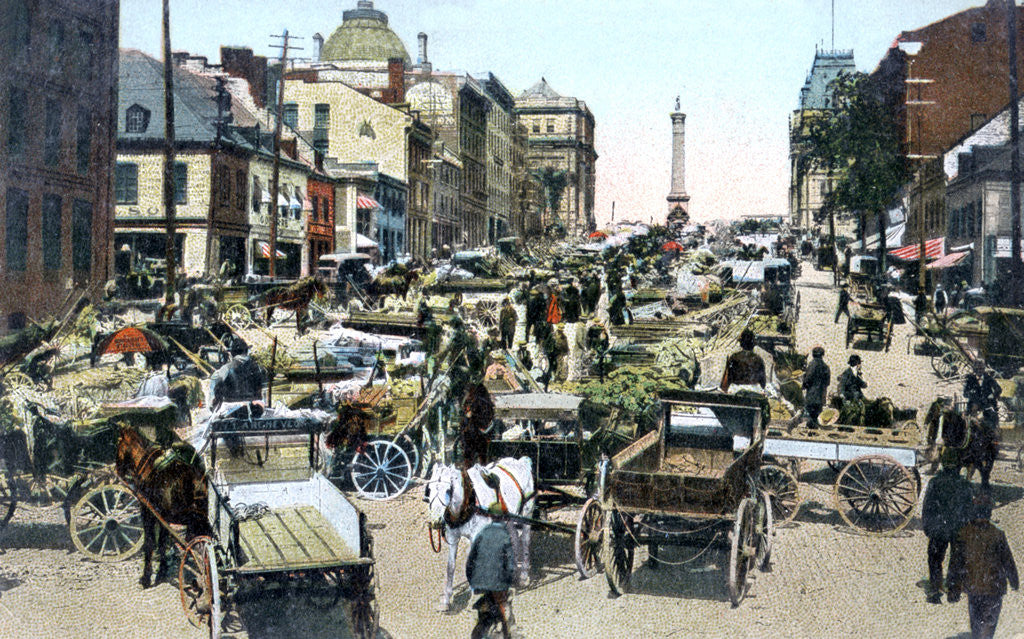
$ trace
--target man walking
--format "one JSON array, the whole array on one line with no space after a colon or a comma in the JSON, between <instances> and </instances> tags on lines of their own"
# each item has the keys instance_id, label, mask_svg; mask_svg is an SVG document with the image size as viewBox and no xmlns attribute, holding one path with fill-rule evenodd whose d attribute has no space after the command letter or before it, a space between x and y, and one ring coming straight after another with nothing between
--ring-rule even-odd
<instances>
[{"instance_id":1,"label":"man walking","mask_svg":"<svg viewBox=\"0 0 1024 639\"><path fill-rule=\"evenodd\" d=\"M812 348L812 359L804 375L802 386L805 394L804 403L808 419L808 426L814 429L818 424L818 418L823 408L827 391L831 378L830 367L823 361L824 349L821 345Z\"/></svg>"},{"instance_id":2,"label":"man walking","mask_svg":"<svg viewBox=\"0 0 1024 639\"><path fill-rule=\"evenodd\" d=\"M1005 534L990 522L992 507L991 499L984 493L980 493L974 500L975 513L973 519L962 528L952 550L950 562L948 599L952 602L959 601L962 590L967 592L971 634L973 639L990 639L994 635L1006 589L1007 582L1016 591L1019 586L1018 572Z\"/></svg>"},{"instance_id":3,"label":"man walking","mask_svg":"<svg viewBox=\"0 0 1024 639\"><path fill-rule=\"evenodd\" d=\"M929 576L928 603L941 604L941 592L943 584L943 564L947 549L956 540L961 528L970 518L972 507L972 495L970 483L960 475L956 453L947 449L942 456L942 469L929 481L922 504L922 526L928 540L927 553Z\"/></svg>"},{"instance_id":4,"label":"man walking","mask_svg":"<svg viewBox=\"0 0 1024 639\"><path fill-rule=\"evenodd\" d=\"M510 535L505 525L495 520L482 529L473 540L466 564L467 580L474 593L480 593L482 597L473 605L478 611L478 619L471 635L472 639L482 639L496 621L501 627L502 637L510 637L510 618L508 592L515 584L516 563Z\"/></svg>"},{"instance_id":5,"label":"man walking","mask_svg":"<svg viewBox=\"0 0 1024 639\"><path fill-rule=\"evenodd\" d=\"M849 305L850 299L850 295L846 284L840 285L838 304L834 319L834 323L838 323L839 318L841 314L846 314L848 321L850 318Z\"/></svg>"},{"instance_id":6,"label":"man walking","mask_svg":"<svg viewBox=\"0 0 1024 639\"><path fill-rule=\"evenodd\" d=\"M507 296L503 302L502 309L499 316L500 334L502 348L509 351L512 347L516 325L518 321L518 316L510 300Z\"/></svg>"}]
</instances>

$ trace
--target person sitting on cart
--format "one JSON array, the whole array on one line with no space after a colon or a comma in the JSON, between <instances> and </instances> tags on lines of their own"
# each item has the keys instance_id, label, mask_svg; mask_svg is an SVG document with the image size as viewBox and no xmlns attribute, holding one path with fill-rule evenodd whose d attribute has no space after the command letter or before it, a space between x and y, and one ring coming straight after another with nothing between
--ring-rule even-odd
<instances>
[{"instance_id":1,"label":"person sitting on cart","mask_svg":"<svg viewBox=\"0 0 1024 639\"><path fill-rule=\"evenodd\" d=\"M848 367L840 376L838 381L839 393L843 400L847 402L862 402L865 398L863 390L868 385L862 378L860 369L862 361L859 355L853 353L848 360Z\"/></svg>"},{"instance_id":2,"label":"person sitting on cart","mask_svg":"<svg viewBox=\"0 0 1024 639\"><path fill-rule=\"evenodd\" d=\"M759 386L763 392L767 383L766 367L763 359L754 352L755 335L751 329L747 328L742 331L739 340L740 350L733 353L727 358L725 369L721 383L721 389L727 393L732 386Z\"/></svg>"},{"instance_id":3,"label":"person sitting on cart","mask_svg":"<svg viewBox=\"0 0 1024 639\"><path fill-rule=\"evenodd\" d=\"M481 639L487 635L487 630L496 622L500 625L503 637L511 637L509 625L513 624L508 591L516 585L516 562L511 537L505 524L496 520L493 520L474 537L466 563L467 580L473 592L481 595L479 599L473 606L478 612L478 620L470 635L474 639Z\"/></svg>"},{"instance_id":4,"label":"person sitting on cart","mask_svg":"<svg viewBox=\"0 0 1024 639\"><path fill-rule=\"evenodd\" d=\"M986 423L998 421L998 400L1002 393L1002 389L988 370L983 360L977 358L972 365L972 373L966 377L963 392L967 404L968 412L982 411L986 419Z\"/></svg>"},{"instance_id":5,"label":"person sitting on cart","mask_svg":"<svg viewBox=\"0 0 1024 639\"><path fill-rule=\"evenodd\" d=\"M211 407L215 411L225 402L244 402L262 399L263 386L266 382L266 376L263 370L250 356L248 346L242 339L236 337L231 343L229 349L232 359L215 372L210 378Z\"/></svg>"}]
</instances>

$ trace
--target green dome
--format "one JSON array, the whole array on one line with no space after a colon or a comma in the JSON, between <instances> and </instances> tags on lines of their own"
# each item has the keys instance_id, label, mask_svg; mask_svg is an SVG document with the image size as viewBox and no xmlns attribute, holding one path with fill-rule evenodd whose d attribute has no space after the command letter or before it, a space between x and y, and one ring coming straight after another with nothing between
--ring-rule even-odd
<instances>
[{"instance_id":1,"label":"green dome","mask_svg":"<svg viewBox=\"0 0 1024 639\"><path fill-rule=\"evenodd\" d=\"M411 59L401 39L389 28L386 14L373 8L372 1L360 0L357 9L343 12L343 24L337 28L323 46L320 57L320 61L368 61L385 62L391 58L402 58L407 66L411 64Z\"/></svg>"}]
</instances>

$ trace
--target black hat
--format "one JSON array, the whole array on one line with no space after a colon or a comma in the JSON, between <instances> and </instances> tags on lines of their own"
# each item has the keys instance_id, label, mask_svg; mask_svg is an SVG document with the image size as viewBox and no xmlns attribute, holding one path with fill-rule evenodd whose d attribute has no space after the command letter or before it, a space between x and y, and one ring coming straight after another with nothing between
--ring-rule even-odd
<instances>
[{"instance_id":1,"label":"black hat","mask_svg":"<svg viewBox=\"0 0 1024 639\"><path fill-rule=\"evenodd\" d=\"M861 360L860 355L854 354L849 357L848 364L851 366L855 366L861 364Z\"/></svg>"},{"instance_id":2,"label":"black hat","mask_svg":"<svg viewBox=\"0 0 1024 639\"><path fill-rule=\"evenodd\" d=\"M821 345L813 347L812 352L812 357L823 357L825 352L824 348Z\"/></svg>"},{"instance_id":3,"label":"black hat","mask_svg":"<svg viewBox=\"0 0 1024 639\"><path fill-rule=\"evenodd\" d=\"M232 341L229 348L231 355L243 355L248 353L249 348L245 341L239 337L235 337Z\"/></svg>"},{"instance_id":4,"label":"black hat","mask_svg":"<svg viewBox=\"0 0 1024 639\"><path fill-rule=\"evenodd\" d=\"M747 328L740 333L739 342L740 346L745 349L752 349L755 343L755 334L751 329Z\"/></svg>"}]
</instances>

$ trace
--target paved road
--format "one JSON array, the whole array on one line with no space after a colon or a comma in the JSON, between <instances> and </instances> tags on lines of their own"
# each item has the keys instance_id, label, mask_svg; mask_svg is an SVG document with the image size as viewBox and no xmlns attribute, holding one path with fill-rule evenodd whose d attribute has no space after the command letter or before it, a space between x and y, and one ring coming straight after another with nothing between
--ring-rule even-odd
<instances>
[{"instance_id":1,"label":"paved road","mask_svg":"<svg viewBox=\"0 0 1024 639\"><path fill-rule=\"evenodd\" d=\"M647 557L641 550L629 595L610 599L603 575L581 582L575 572L569 538L543 532L534 532L532 585L515 596L518 623L523 637L887 637L930 638L964 637L968 629L966 603L929 605L919 584L926 574L925 541L917 518L895 538L868 537L849 530L831 508L831 470L807 463L801 476L806 503L796 521L777 531L772 572L756 574L750 595L737 610L730 608L724 574L725 554L712 550L692 560L698 549L664 550L664 559L681 564L653 569L639 564ZM0 539L7 552L0 556L0 637L202 637L182 619L175 590L167 584L143 592L138 586L139 562L111 565L91 564L72 551L58 510L19 513ZM389 503L360 503L375 530L383 636L414 639L467 637L474 616L463 577L465 549L460 554L454 612L445 615L435 611L444 572L444 556L431 553L426 540L424 507L418 489ZM306 607L299 597L267 599L248 604L229 619L233 637L347 637L344 608L325 614ZM870 395L887 394L899 405L923 406L938 393L952 394L957 387L937 381L926 358L906 355L907 326L898 328L890 354L860 349ZM828 274L806 270L800 285L803 310L798 333L798 347L805 352L820 342L835 376L845 367L844 326L831 323L836 296L827 286ZM1024 476L1005 462L998 462L995 474L996 517L1024 566ZM1006 599L997 637L1024 637L1024 610L1021 593L1011 592ZM572 522L575 512L555 513Z\"/></svg>"}]
</instances>

